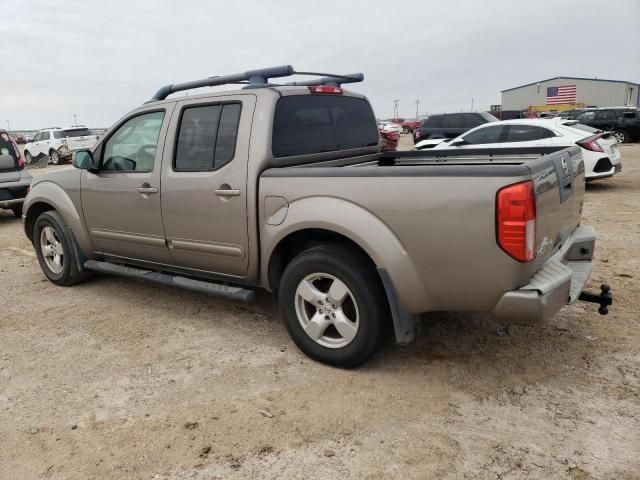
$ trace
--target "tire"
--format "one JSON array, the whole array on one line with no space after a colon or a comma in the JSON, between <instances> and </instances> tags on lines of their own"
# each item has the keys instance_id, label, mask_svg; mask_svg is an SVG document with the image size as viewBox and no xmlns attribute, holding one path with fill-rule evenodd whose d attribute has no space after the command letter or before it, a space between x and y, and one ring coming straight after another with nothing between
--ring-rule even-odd
<instances>
[{"instance_id":1,"label":"tire","mask_svg":"<svg viewBox=\"0 0 640 480\"><path fill-rule=\"evenodd\" d=\"M630 140L630 136L628 132L624 130L620 129L619 130L615 130L613 133L614 138L616 139L618 143L628 143Z\"/></svg>"},{"instance_id":2,"label":"tire","mask_svg":"<svg viewBox=\"0 0 640 480\"><path fill-rule=\"evenodd\" d=\"M32 165L33 161L33 158L30 152L29 151L25 151L24 153L25 157L25 163L28 165Z\"/></svg>"},{"instance_id":3,"label":"tire","mask_svg":"<svg viewBox=\"0 0 640 480\"><path fill-rule=\"evenodd\" d=\"M403 127L403 133L406 134L410 133L410 131L408 127Z\"/></svg>"},{"instance_id":4,"label":"tire","mask_svg":"<svg viewBox=\"0 0 640 480\"><path fill-rule=\"evenodd\" d=\"M66 226L61 216L54 209L41 214L35 221L33 237L33 243L39 263L43 272L49 281L60 286L69 286L84 280L88 275L86 271L79 269L75 251L66 230ZM48 243L51 249L47 249L53 255L45 257L43 244ZM56 254L60 256L59 263L54 260Z\"/></svg>"},{"instance_id":5,"label":"tire","mask_svg":"<svg viewBox=\"0 0 640 480\"><path fill-rule=\"evenodd\" d=\"M353 368L364 363L375 354L386 334L390 316L384 289L377 274L366 257L358 251L335 244L329 244L312 248L301 253L288 264L281 279L279 291L279 306L287 329L294 342L310 358L329 365L342 368ZM332 287L335 297L331 298Z\"/></svg>"},{"instance_id":6,"label":"tire","mask_svg":"<svg viewBox=\"0 0 640 480\"><path fill-rule=\"evenodd\" d=\"M49 159L50 163L54 165L58 165L61 163L61 159L58 152L54 150L53 150L49 152Z\"/></svg>"},{"instance_id":7,"label":"tire","mask_svg":"<svg viewBox=\"0 0 640 480\"><path fill-rule=\"evenodd\" d=\"M22 216L23 208L23 204L16 204L11 207L11 209L16 217L21 218Z\"/></svg>"}]
</instances>

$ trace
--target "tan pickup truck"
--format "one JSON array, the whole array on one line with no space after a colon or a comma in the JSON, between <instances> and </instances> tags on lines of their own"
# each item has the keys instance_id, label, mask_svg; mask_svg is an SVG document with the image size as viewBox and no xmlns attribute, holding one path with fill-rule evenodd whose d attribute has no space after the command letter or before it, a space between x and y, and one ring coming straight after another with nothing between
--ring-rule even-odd
<instances>
[{"instance_id":1,"label":"tan pickup truck","mask_svg":"<svg viewBox=\"0 0 640 480\"><path fill-rule=\"evenodd\" d=\"M584 168L579 148L503 149L497 154L487 150L445 154L434 151L378 153L379 138L373 111L365 96L343 90L341 84L362 80L362 75L333 76L278 85L271 80L295 73L289 65L163 87L152 100L121 118L93 149L75 153L74 167L36 177L24 206L24 226L45 275L56 285L73 285L93 271L123 275L246 302L253 300L255 287L278 293L283 320L295 343L312 358L335 366L354 367L369 359L392 330L398 343L412 341L420 314L432 311L489 311L506 320L544 321L578 298L591 271L596 236L593 227L580 225L584 191ZM169 94L193 88L228 83L245 84L238 90L168 98ZM584 299L600 303L603 314L612 300L606 290L601 295L583 294Z\"/></svg>"}]
</instances>

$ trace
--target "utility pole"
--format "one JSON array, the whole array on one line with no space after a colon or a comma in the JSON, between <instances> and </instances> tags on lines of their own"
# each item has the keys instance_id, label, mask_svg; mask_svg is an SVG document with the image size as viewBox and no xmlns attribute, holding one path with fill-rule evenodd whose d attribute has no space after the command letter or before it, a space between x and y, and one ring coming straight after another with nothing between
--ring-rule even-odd
<instances>
[{"instance_id":1,"label":"utility pole","mask_svg":"<svg viewBox=\"0 0 640 480\"><path fill-rule=\"evenodd\" d=\"M394 119L400 118L398 116L398 105L399 101L400 100L396 99L392 102L394 102Z\"/></svg>"},{"instance_id":2,"label":"utility pole","mask_svg":"<svg viewBox=\"0 0 640 480\"><path fill-rule=\"evenodd\" d=\"M10 122L7 118L6 123L7 121L7 131L8 131L12 130L10 128Z\"/></svg>"},{"instance_id":3,"label":"utility pole","mask_svg":"<svg viewBox=\"0 0 640 480\"><path fill-rule=\"evenodd\" d=\"M471 112L475 111L474 110L474 99L472 96L471 103Z\"/></svg>"},{"instance_id":4,"label":"utility pole","mask_svg":"<svg viewBox=\"0 0 640 480\"><path fill-rule=\"evenodd\" d=\"M74 112L73 116L74 120L74 126L77 126L76 114Z\"/></svg>"},{"instance_id":5,"label":"utility pole","mask_svg":"<svg viewBox=\"0 0 640 480\"><path fill-rule=\"evenodd\" d=\"M415 119L417 120L419 116L419 104L421 103L419 99L417 99L415 100L416 106L416 112Z\"/></svg>"}]
</instances>

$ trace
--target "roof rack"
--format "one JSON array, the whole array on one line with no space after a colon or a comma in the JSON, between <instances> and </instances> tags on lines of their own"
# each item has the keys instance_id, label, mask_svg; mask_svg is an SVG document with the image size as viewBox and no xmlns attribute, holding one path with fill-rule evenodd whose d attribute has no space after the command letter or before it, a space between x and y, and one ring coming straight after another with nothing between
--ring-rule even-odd
<instances>
[{"instance_id":1,"label":"roof rack","mask_svg":"<svg viewBox=\"0 0 640 480\"><path fill-rule=\"evenodd\" d=\"M177 84L171 84L161 87L147 103L166 99L166 97L173 93L201 87L231 84L237 84L246 85L242 88L260 88L278 86L311 86L318 85L339 86L344 83L352 83L361 82L365 79L362 73L343 75L313 72L296 72L291 65L279 66L247 71L243 73L209 77L204 79ZM268 82L272 78L288 77L292 75L323 75L323 77L312 80L286 83L287 84L275 84Z\"/></svg>"}]
</instances>

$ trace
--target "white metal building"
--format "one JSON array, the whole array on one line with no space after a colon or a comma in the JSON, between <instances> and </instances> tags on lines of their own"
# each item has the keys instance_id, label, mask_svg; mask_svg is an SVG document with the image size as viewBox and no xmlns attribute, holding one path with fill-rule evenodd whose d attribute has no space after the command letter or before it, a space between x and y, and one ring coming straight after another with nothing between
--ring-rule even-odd
<instances>
[{"instance_id":1,"label":"white metal building","mask_svg":"<svg viewBox=\"0 0 640 480\"><path fill-rule=\"evenodd\" d=\"M615 106L640 106L640 87L638 83L616 80L593 79L577 77L556 77L508 89L502 91L502 110L523 110L531 106L549 105L552 110L554 104L563 103L582 103L586 106L602 107Z\"/></svg>"}]
</instances>

